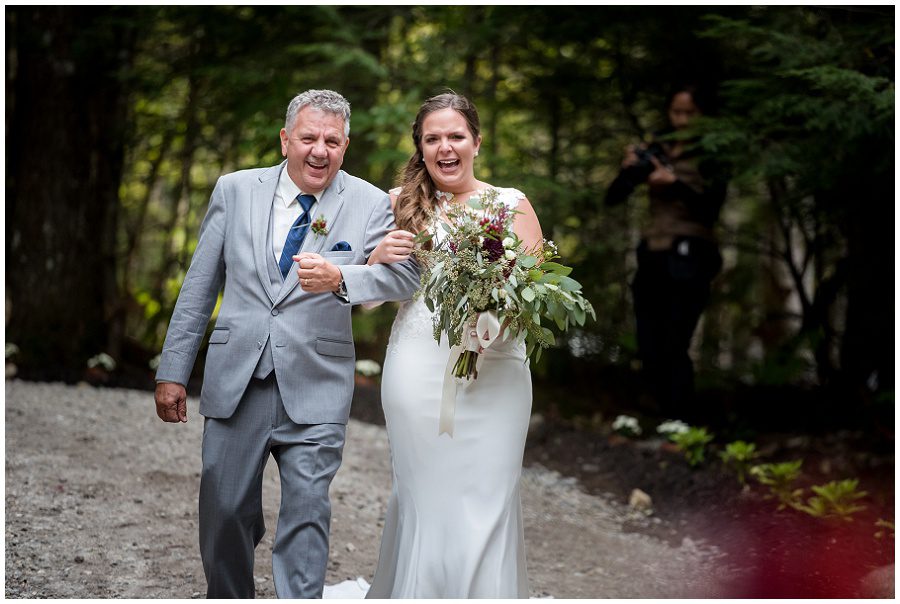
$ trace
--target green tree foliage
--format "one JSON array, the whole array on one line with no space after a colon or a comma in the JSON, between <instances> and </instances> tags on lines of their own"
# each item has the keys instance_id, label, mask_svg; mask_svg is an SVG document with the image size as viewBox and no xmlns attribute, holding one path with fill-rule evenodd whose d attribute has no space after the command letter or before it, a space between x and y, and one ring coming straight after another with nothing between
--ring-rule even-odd
<instances>
[{"instance_id":1,"label":"green tree foliage","mask_svg":"<svg viewBox=\"0 0 900 604\"><path fill-rule=\"evenodd\" d=\"M771 350L761 379L789 365L807 349L813 353L819 382L830 382L841 364L863 379L873 375L892 381L892 371L886 365L894 339L879 327L892 324L893 308L885 296L876 293L893 274L893 229L883 210L869 202L893 196L894 144L893 20L886 13L848 10L832 11L796 9L756 9L742 20L711 16L704 35L720 40L742 72L721 84L727 107L723 116L708 122L703 146L729 161L734 170L735 181L742 193L751 197L756 190L762 201L758 216L774 225L771 234L759 235L760 220L748 221L739 236L762 255L770 254L779 260L798 303L799 317L790 337Z\"/></svg>"},{"instance_id":2,"label":"green tree foliage","mask_svg":"<svg viewBox=\"0 0 900 604\"><path fill-rule=\"evenodd\" d=\"M533 369L539 381L581 385L594 398L597 369L617 367L628 373L636 352L629 283L635 270L634 249L646 211L646 197L640 189L623 208L603 208L604 190L617 172L623 148L665 125L664 98L671 85L689 80L720 92L719 111L699 125L703 148L731 166L732 182L720 225L725 266L695 341L699 375L761 383L845 383L885 393L893 390L892 297L884 290L893 273L891 214L883 208L893 191L893 11L879 8L752 7L290 6L162 6L100 9L128 22L133 53L120 71L102 76L121 84L128 107L122 174L110 176L119 194L110 264L111 286L102 297L109 321L100 323L98 339L123 355L143 349L131 362L144 364L160 347L215 180L225 172L280 162L278 138L288 100L302 89L327 87L341 91L353 105L351 142L343 168L388 189L411 152L410 125L422 99L450 88L472 97L481 113L484 141L477 168L480 179L524 190L535 207L547 238L554 240L597 311L598 320L574 331ZM381 361L395 306L386 305L371 311L357 310L356 337L361 355ZM10 23L27 21L35 9L21 8L7 14L7 56L14 58L24 41ZM8 108L29 104L7 69ZM65 361L79 366L99 352L94 344ZM20 150L8 147L7 162Z\"/></svg>"}]
</instances>

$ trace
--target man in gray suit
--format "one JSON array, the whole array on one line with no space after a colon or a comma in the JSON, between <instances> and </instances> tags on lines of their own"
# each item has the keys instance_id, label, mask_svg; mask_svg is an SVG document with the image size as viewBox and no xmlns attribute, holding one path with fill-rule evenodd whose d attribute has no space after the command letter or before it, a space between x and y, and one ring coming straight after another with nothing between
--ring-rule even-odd
<instances>
[{"instance_id":1,"label":"man in gray suit","mask_svg":"<svg viewBox=\"0 0 900 604\"><path fill-rule=\"evenodd\" d=\"M214 188L193 257L172 316L159 364L155 397L158 417L167 422L187 422L185 387L220 290L225 287L220 309L209 343L199 410L204 417L199 513L200 549L210 597L254 597L254 551L265 531L261 500L263 470L271 453L278 465L283 490L273 552L273 573L278 597L303 598L322 597L327 561L330 518L329 485L340 464L354 381L355 355L351 329L351 305L409 298L418 286L418 267L413 263L365 265L368 255L394 226L389 199L383 191L340 170L349 141L350 108L343 96L328 90L309 90L292 99L280 137L284 162L273 167L240 171L222 176Z\"/></svg>"}]
</instances>

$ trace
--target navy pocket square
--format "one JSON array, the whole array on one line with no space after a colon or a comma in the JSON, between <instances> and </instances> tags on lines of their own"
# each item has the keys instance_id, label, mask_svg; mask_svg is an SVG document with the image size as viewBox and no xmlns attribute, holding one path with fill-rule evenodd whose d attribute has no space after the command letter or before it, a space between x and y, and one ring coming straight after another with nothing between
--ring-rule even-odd
<instances>
[{"instance_id":1,"label":"navy pocket square","mask_svg":"<svg viewBox=\"0 0 900 604\"><path fill-rule=\"evenodd\" d=\"M340 241L334 245L331 251L353 251L349 243L345 241Z\"/></svg>"}]
</instances>

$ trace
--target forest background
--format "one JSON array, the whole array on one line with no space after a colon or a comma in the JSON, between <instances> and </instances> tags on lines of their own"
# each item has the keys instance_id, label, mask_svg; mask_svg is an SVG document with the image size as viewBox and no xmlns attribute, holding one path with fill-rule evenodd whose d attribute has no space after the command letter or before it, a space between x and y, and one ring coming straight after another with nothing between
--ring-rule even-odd
<instances>
[{"instance_id":1,"label":"forest background","mask_svg":"<svg viewBox=\"0 0 900 604\"><path fill-rule=\"evenodd\" d=\"M422 100L449 88L473 98L481 113L484 141L477 168L479 179L524 190L597 311L597 320L569 333L534 368L536 410L557 417L582 417L643 406L629 285L636 267L634 251L648 204L640 189L624 207L605 208L603 199L627 144L646 139L665 124L664 99L671 86L689 81L716 92L716 109L696 124L702 147L731 166L729 192L718 229L725 263L692 346L699 391L713 419L787 426L857 426L892 435L894 396L894 7L546 7L481 6L107 7L6 7L6 353L21 378L153 387L153 358L158 355L216 178L229 171L276 164L281 160L278 138L287 102L307 88L332 88L346 95L353 107L351 142L343 168L387 190L411 152L410 125ZM358 357L382 361L395 306L353 311ZM100 352L114 360L115 368L95 366Z\"/></svg>"}]
</instances>

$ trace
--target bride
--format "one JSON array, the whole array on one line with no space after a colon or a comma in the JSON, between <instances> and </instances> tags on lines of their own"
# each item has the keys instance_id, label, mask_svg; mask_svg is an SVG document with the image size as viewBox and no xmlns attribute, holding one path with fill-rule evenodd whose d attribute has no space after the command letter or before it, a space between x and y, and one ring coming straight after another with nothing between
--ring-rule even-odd
<instances>
[{"instance_id":1,"label":"bride","mask_svg":"<svg viewBox=\"0 0 900 604\"><path fill-rule=\"evenodd\" d=\"M421 300L403 302L393 325L383 370L382 399L391 449L393 481L377 568L367 598L528 598L519 480L532 400L530 371L525 361L525 348L522 340L498 338L485 352L478 379L458 384L452 437L438 430L444 377L450 351L445 335L439 344L433 339L432 315ZM542 241L540 224L528 200L516 189L497 188L474 177L474 166L482 138L476 108L466 97L450 93L429 98L420 108L411 132L416 149L403 172L401 187L390 192L398 229L387 236L369 257L369 264L404 261L413 250L413 233L429 229L441 236L444 230L434 228L451 204L461 204L493 187L505 203L518 211L513 229L530 249Z\"/></svg>"}]
</instances>

